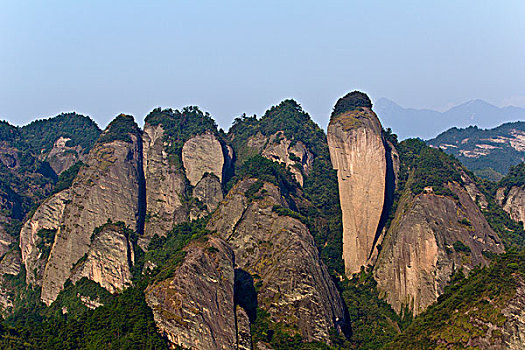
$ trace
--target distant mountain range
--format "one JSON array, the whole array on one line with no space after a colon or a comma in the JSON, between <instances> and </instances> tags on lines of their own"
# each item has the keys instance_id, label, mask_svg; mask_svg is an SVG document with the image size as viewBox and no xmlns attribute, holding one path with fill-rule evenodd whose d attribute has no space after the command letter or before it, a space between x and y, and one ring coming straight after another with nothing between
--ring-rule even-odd
<instances>
[{"instance_id":1,"label":"distant mountain range","mask_svg":"<svg viewBox=\"0 0 525 350\"><path fill-rule=\"evenodd\" d=\"M426 141L430 146L443 149L447 153L452 154L458 158L463 164L477 175L495 181L500 180L508 171L510 166L515 165L521 162L525 161L525 122L513 122L504 124L492 129L481 129L475 126L461 129L454 127L442 133L434 139Z\"/></svg>"},{"instance_id":2,"label":"distant mountain range","mask_svg":"<svg viewBox=\"0 0 525 350\"><path fill-rule=\"evenodd\" d=\"M418 137L424 139L430 139L435 137L440 133L452 127L463 128L474 125L480 128L493 128L504 123L512 121L525 121L525 108L522 108L510 106L501 108L478 99L467 102L454 107L444 112L440 112L427 109L420 109L404 108L392 101L385 98L382 98L374 103L374 109L381 120L383 125L392 129L398 136L400 140L412 137Z\"/></svg>"}]
</instances>

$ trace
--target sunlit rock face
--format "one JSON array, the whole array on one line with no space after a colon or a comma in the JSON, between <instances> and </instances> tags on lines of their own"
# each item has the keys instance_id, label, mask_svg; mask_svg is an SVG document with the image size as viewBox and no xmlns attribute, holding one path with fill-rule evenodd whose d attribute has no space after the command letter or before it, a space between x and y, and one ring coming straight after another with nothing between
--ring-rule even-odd
<instances>
[{"instance_id":1,"label":"sunlit rock face","mask_svg":"<svg viewBox=\"0 0 525 350\"><path fill-rule=\"evenodd\" d=\"M514 221L518 222L522 222L525 229L525 184L522 186L513 186L509 189L503 188L499 188L496 195L496 198L498 202Z\"/></svg>"},{"instance_id":2,"label":"sunlit rock face","mask_svg":"<svg viewBox=\"0 0 525 350\"><path fill-rule=\"evenodd\" d=\"M75 265L90 249L93 231L110 220L114 222L122 222L133 230L141 233L144 218L143 207L144 185L142 159L142 145L141 132L131 116L120 115L110 124L97 143L90 152L85 165L80 170L71 187L52 197L41 205L22 230L20 243L24 263L28 267L34 266L43 271L32 277L28 277L29 282L33 277L42 287L41 299L48 305L55 300L67 279L71 277L72 269ZM51 242L41 242L42 228L46 229L45 237L53 242L48 247L39 245L39 242L48 244ZM38 257L42 248L49 249L47 261L42 261ZM114 283L110 281L104 281L110 285Z\"/></svg>"},{"instance_id":3,"label":"sunlit rock face","mask_svg":"<svg viewBox=\"0 0 525 350\"><path fill-rule=\"evenodd\" d=\"M449 188L457 195L458 200L425 192L414 197L407 191L401 199L394 219L384 239L374 270L374 276L378 284L378 288L387 302L399 313L406 307L416 315L422 312L442 294L454 271L461 269L466 273L477 265L485 265L490 261L484 256L484 252L502 253L505 249L498 236L490 227L466 188L458 184L448 184Z\"/></svg>"},{"instance_id":4,"label":"sunlit rock face","mask_svg":"<svg viewBox=\"0 0 525 350\"><path fill-rule=\"evenodd\" d=\"M149 286L146 290L146 300L153 312L155 321L160 332L167 337L171 348L181 347L196 350L237 349L237 339L236 310L234 302L234 255L229 245L220 238L212 237L206 237L191 243L185 249L186 255L183 262L176 270L173 277ZM245 331L246 325L242 322L244 326L239 328Z\"/></svg>"},{"instance_id":5,"label":"sunlit rock face","mask_svg":"<svg viewBox=\"0 0 525 350\"><path fill-rule=\"evenodd\" d=\"M280 189L272 184L266 182L252 198L247 198L245 193L256 183L256 179L246 179L237 184L228 194L213 215L208 225L208 229L214 232L230 244L235 254L235 262L243 274L254 276L252 282L259 286L256 305L267 311L274 322L282 322L292 334L299 332L306 341L329 341L329 329L341 327L344 322L343 304L334 284L329 275L326 267L320 258L312 236L306 226L299 219L275 213L274 207L288 208Z\"/></svg>"},{"instance_id":6,"label":"sunlit rock face","mask_svg":"<svg viewBox=\"0 0 525 350\"><path fill-rule=\"evenodd\" d=\"M188 210L183 200L187 190L187 181L183 170L170 163L164 139L165 131L161 124L154 126L146 122L144 127L143 140L143 150L144 158L143 162L146 187L146 203L147 211L144 232L144 236L138 243L145 249L149 241L154 235L163 236L176 224L186 221L188 216Z\"/></svg>"},{"instance_id":7,"label":"sunlit rock face","mask_svg":"<svg viewBox=\"0 0 525 350\"><path fill-rule=\"evenodd\" d=\"M270 136L266 145L262 151L262 156L274 161L284 164L299 184L303 187L304 181L304 177L310 172L313 162L313 155L303 142L299 141L291 141L280 131Z\"/></svg>"},{"instance_id":8,"label":"sunlit rock face","mask_svg":"<svg viewBox=\"0 0 525 350\"><path fill-rule=\"evenodd\" d=\"M100 231L94 234L88 251L83 260L75 265L71 274L71 279L74 284L83 277L85 277L100 284L105 289L112 293L120 292L127 287L131 285L132 278L132 274L131 270L135 260L133 247L127 232L122 227L112 224L106 224Z\"/></svg>"},{"instance_id":9,"label":"sunlit rock face","mask_svg":"<svg viewBox=\"0 0 525 350\"><path fill-rule=\"evenodd\" d=\"M333 116L328 127L327 137L332 165L337 171L343 226L343 256L346 274L350 275L360 271L361 267L369 264L373 255L373 249L377 239L377 235L385 200L385 191L387 184L387 161L386 150L383 138L381 125L378 118L370 108L360 107L340 114Z\"/></svg>"}]
</instances>

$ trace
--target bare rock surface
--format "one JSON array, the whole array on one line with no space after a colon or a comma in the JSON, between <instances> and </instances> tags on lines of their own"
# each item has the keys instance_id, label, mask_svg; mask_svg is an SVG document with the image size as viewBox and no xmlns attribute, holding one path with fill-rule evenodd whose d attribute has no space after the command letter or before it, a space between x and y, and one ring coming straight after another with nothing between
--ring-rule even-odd
<instances>
[{"instance_id":1,"label":"bare rock surface","mask_svg":"<svg viewBox=\"0 0 525 350\"><path fill-rule=\"evenodd\" d=\"M504 253L504 248L498 236L491 228L466 189L457 184L449 184L449 188L458 196L459 200L428 193L423 193L413 197L406 191L401 199L394 219L382 243L382 247L374 271L374 276L378 283L378 288L388 303L399 313L406 305L415 314L419 314L432 304L443 291L454 271L461 268L467 272L475 266L488 263L482 252Z\"/></svg>"},{"instance_id":2,"label":"bare rock surface","mask_svg":"<svg viewBox=\"0 0 525 350\"><path fill-rule=\"evenodd\" d=\"M203 203L206 207L206 213L211 212L215 210L224 197L220 180L215 174L206 174L197 184L194 188L193 192L193 196Z\"/></svg>"},{"instance_id":3,"label":"bare rock surface","mask_svg":"<svg viewBox=\"0 0 525 350\"><path fill-rule=\"evenodd\" d=\"M525 185L521 186L513 186L509 189L507 195L504 187L497 190L497 199L499 203L503 208L510 216L514 221L518 222L522 222L525 229Z\"/></svg>"},{"instance_id":4,"label":"bare rock surface","mask_svg":"<svg viewBox=\"0 0 525 350\"><path fill-rule=\"evenodd\" d=\"M110 219L114 222L121 221L134 230L140 230L141 217L139 200L143 192L142 143L140 131L130 116L120 116L115 119L121 128L124 124L131 131L124 136L112 137L122 130L112 130L113 121L100 138L109 137L108 141L97 143L90 152L86 166L81 168L78 175L69 190L71 198L66 203L60 222L60 226L55 235L51 251L43 274L41 299L48 305L55 300L58 294L63 288L64 283L70 276L71 270L75 263L87 253L91 243L90 239L94 229L104 224ZM118 137L125 137L124 141ZM47 210L42 208L42 213Z\"/></svg>"},{"instance_id":5,"label":"bare rock surface","mask_svg":"<svg viewBox=\"0 0 525 350\"><path fill-rule=\"evenodd\" d=\"M205 173L213 174L218 177L220 182L222 182L222 174L225 161L221 144L215 135L208 132L193 137L184 143L182 150L182 158L187 178L192 186L195 186L201 180Z\"/></svg>"},{"instance_id":6,"label":"bare rock surface","mask_svg":"<svg viewBox=\"0 0 525 350\"><path fill-rule=\"evenodd\" d=\"M58 232L61 228L64 211L67 203L71 202L71 191L67 189L50 197L39 206L33 215L23 226L20 233L20 245L22 258L26 271L26 284L41 285L45 265L49 256L49 251L54 241L54 237L50 237L46 241L44 237L39 236L40 230L45 230ZM48 250L47 255L44 250Z\"/></svg>"},{"instance_id":7,"label":"bare rock surface","mask_svg":"<svg viewBox=\"0 0 525 350\"><path fill-rule=\"evenodd\" d=\"M262 156L274 161L285 164L286 168L291 171L294 177L301 186L304 184L304 175L308 175L313 163L313 155L304 144L303 142L299 141L292 142L291 140L288 140L282 131L280 131L270 136L262 152Z\"/></svg>"},{"instance_id":8,"label":"bare rock surface","mask_svg":"<svg viewBox=\"0 0 525 350\"><path fill-rule=\"evenodd\" d=\"M5 283L5 275L10 275L14 276L19 274L21 270L22 262L21 264L20 251L13 249L3 255L0 259L0 310L1 314L5 315L9 314L13 305L13 297L17 292L10 283Z\"/></svg>"},{"instance_id":9,"label":"bare rock surface","mask_svg":"<svg viewBox=\"0 0 525 350\"><path fill-rule=\"evenodd\" d=\"M237 332L234 299L234 257L231 248L221 239L214 237L207 237L193 242L185 248L186 254L184 260L176 270L173 277L149 286L146 290L146 301L153 311L155 321L161 333L165 335L174 349L178 346L197 350L232 349L237 349Z\"/></svg>"},{"instance_id":10,"label":"bare rock surface","mask_svg":"<svg viewBox=\"0 0 525 350\"><path fill-rule=\"evenodd\" d=\"M148 242L154 235L163 236L176 224L186 221L188 216L188 211L183 202L183 198L187 190L186 178L183 171L170 164L168 155L165 149L164 132L162 125L153 126L147 123L144 125L143 142L143 150L144 158L143 162L146 187L147 215L144 231L144 237L141 241L141 246L146 247Z\"/></svg>"},{"instance_id":11,"label":"bare rock surface","mask_svg":"<svg viewBox=\"0 0 525 350\"><path fill-rule=\"evenodd\" d=\"M252 343L249 317L244 309L236 305L236 314L237 336L237 350L252 350Z\"/></svg>"},{"instance_id":12,"label":"bare rock surface","mask_svg":"<svg viewBox=\"0 0 525 350\"><path fill-rule=\"evenodd\" d=\"M46 156L45 159L49 164L54 171L58 175L69 168L77 162L86 160L87 156L86 152L79 145L72 147L67 146L66 144L71 138L59 137L55 142L52 148Z\"/></svg>"},{"instance_id":13,"label":"bare rock surface","mask_svg":"<svg viewBox=\"0 0 525 350\"><path fill-rule=\"evenodd\" d=\"M332 118L328 127L327 137L332 165L337 171L343 226L343 256L346 274L350 275L360 271L361 266L369 265L384 205L386 184L387 166L386 152L380 121L371 109L363 107L359 110L345 112Z\"/></svg>"},{"instance_id":14,"label":"bare rock surface","mask_svg":"<svg viewBox=\"0 0 525 350\"><path fill-rule=\"evenodd\" d=\"M237 184L226 197L212 217L207 228L214 231L230 244L235 254L238 267L254 276L254 282L261 287L257 295L257 304L271 315L272 321L283 323L291 333L299 332L305 341L329 341L329 329L338 327L344 322L343 303L325 266L320 259L312 237L306 226L297 219L287 216L279 215L272 209L276 206L287 207L287 203L277 187L266 182L257 194L261 198L250 200L243 195L257 180L248 178Z\"/></svg>"},{"instance_id":15,"label":"bare rock surface","mask_svg":"<svg viewBox=\"0 0 525 350\"><path fill-rule=\"evenodd\" d=\"M121 292L125 287L130 286L132 281L132 274L131 269L134 263L134 250L126 231L117 225L113 224L105 224L101 231L95 234L90 245L88 253L86 253L84 261L73 268L71 279L74 284L84 276L91 280L98 283L111 293Z\"/></svg>"}]
</instances>

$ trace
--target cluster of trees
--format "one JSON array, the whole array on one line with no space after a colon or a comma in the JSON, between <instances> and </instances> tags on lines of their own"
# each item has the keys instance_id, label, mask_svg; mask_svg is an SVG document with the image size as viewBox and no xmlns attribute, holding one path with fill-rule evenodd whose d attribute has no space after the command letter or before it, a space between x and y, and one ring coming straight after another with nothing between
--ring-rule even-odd
<instances>
[{"instance_id":1,"label":"cluster of trees","mask_svg":"<svg viewBox=\"0 0 525 350\"><path fill-rule=\"evenodd\" d=\"M120 114L109 124L105 132L98 138L98 143L108 143L116 140L120 140L128 143L132 142L130 134L139 134L140 131L133 117L129 115Z\"/></svg>"},{"instance_id":2,"label":"cluster of trees","mask_svg":"<svg viewBox=\"0 0 525 350\"><path fill-rule=\"evenodd\" d=\"M90 150L100 135L101 131L97 124L91 118L75 113L63 113L55 117L34 121L24 127L20 128L21 136L29 144L33 151L37 154L43 151L44 153L50 151L56 141L60 137L69 138L66 144L67 147L81 146L85 153Z\"/></svg>"},{"instance_id":3,"label":"cluster of trees","mask_svg":"<svg viewBox=\"0 0 525 350\"><path fill-rule=\"evenodd\" d=\"M350 111L355 110L362 107L372 108L372 102L366 94L359 91L353 91L339 99L334 107L331 117Z\"/></svg>"}]
</instances>

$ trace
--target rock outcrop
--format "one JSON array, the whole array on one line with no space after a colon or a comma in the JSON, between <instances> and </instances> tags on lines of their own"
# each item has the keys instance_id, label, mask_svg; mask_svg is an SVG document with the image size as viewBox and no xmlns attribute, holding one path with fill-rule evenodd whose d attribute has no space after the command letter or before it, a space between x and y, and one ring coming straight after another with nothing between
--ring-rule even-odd
<instances>
[{"instance_id":1,"label":"rock outcrop","mask_svg":"<svg viewBox=\"0 0 525 350\"><path fill-rule=\"evenodd\" d=\"M225 162L221 143L213 133L206 132L206 133L195 136L186 141L182 149L182 159L184 166L186 176L192 186L196 186L206 173L213 174L222 182L223 167Z\"/></svg>"},{"instance_id":2,"label":"rock outcrop","mask_svg":"<svg viewBox=\"0 0 525 350\"><path fill-rule=\"evenodd\" d=\"M49 164L54 171L58 175L69 168L77 162L80 161L85 161L87 157L86 151L79 145L71 147L66 145L70 138L63 137L59 137L55 142L52 148L46 156L45 159Z\"/></svg>"},{"instance_id":3,"label":"rock outcrop","mask_svg":"<svg viewBox=\"0 0 525 350\"><path fill-rule=\"evenodd\" d=\"M274 161L285 164L286 168L292 173L294 177L302 187L304 183L304 176L308 175L313 163L313 154L308 149L302 141L294 141L288 140L282 131L280 131L270 136L262 152L262 156Z\"/></svg>"},{"instance_id":4,"label":"rock outcrop","mask_svg":"<svg viewBox=\"0 0 525 350\"><path fill-rule=\"evenodd\" d=\"M385 144L379 119L369 107L359 107L333 116L328 127L327 137L332 165L337 171L343 226L343 256L346 274L350 275L360 271L361 267L370 264L378 234L379 226L385 203L385 192L387 185L387 162Z\"/></svg>"},{"instance_id":5,"label":"rock outcrop","mask_svg":"<svg viewBox=\"0 0 525 350\"><path fill-rule=\"evenodd\" d=\"M111 293L119 292L131 285L132 277L131 269L135 261L133 245L130 239L128 230L121 225L111 224L105 224L92 235L89 249L84 258L79 261L74 267L71 274L71 280L74 284L83 277L85 277L99 284Z\"/></svg>"},{"instance_id":6,"label":"rock outcrop","mask_svg":"<svg viewBox=\"0 0 525 350\"><path fill-rule=\"evenodd\" d=\"M269 183L264 183L251 199L244 194L253 186L259 186L256 179L244 179L231 190L212 217L207 228L214 231L231 245L234 252L237 266L254 277L254 283L258 286L257 305L268 312L273 322L280 322L293 334L299 333L305 341L329 341L329 330L341 326L344 322L343 304L334 284L329 275L326 267L320 259L313 238L305 225L299 219L284 215L280 215L275 211L279 208L289 208L279 188Z\"/></svg>"},{"instance_id":7,"label":"rock outcrop","mask_svg":"<svg viewBox=\"0 0 525 350\"><path fill-rule=\"evenodd\" d=\"M71 191L67 189L50 197L39 206L31 218L23 226L20 233L20 244L22 260L25 266L26 272L26 284L41 285L42 281L43 273L56 233L61 227L65 208L67 203L71 202Z\"/></svg>"},{"instance_id":8,"label":"rock outcrop","mask_svg":"<svg viewBox=\"0 0 525 350\"><path fill-rule=\"evenodd\" d=\"M427 306L435 302L448 283L453 272L461 268L465 273L477 265L485 265L488 261L482 253L487 252L500 253L504 252L504 248L498 236L491 228L466 189L459 184L449 183L448 187L457 195L458 200L430 193L422 193L414 197L407 191L403 194L393 221L381 245L381 249L374 270L374 276L385 299L398 313L407 307L416 315L425 310Z\"/></svg>"},{"instance_id":9,"label":"rock outcrop","mask_svg":"<svg viewBox=\"0 0 525 350\"><path fill-rule=\"evenodd\" d=\"M144 236L139 243L144 249L151 238L156 234L163 237L174 225L187 220L188 214L188 210L182 199L186 196L187 186L187 182L184 172L173 164L170 163L164 138L165 132L162 125L151 125L146 122L144 127L143 140L143 148L144 158L143 162L146 187L146 193L147 211L144 232Z\"/></svg>"},{"instance_id":10,"label":"rock outcrop","mask_svg":"<svg viewBox=\"0 0 525 350\"><path fill-rule=\"evenodd\" d=\"M496 198L499 204L510 216L514 221L523 223L525 229L525 184L522 186L513 186L509 189L503 188L499 188L497 191Z\"/></svg>"},{"instance_id":11,"label":"rock outcrop","mask_svg":"<svg viewBox=\"0 0 525 350\"><path fill-rule=\"evenodd\" d=\"M18 250L12 249L5 253L0 259L0 308L1 314L5 315L10 313L13 303L14 297L18 291L14 289L12 284L6 283L5 279L6 275L10 275L15 276L19 274L21 270L21 264L20 253Z\"/></svg>"},{"instance_id":12,"label":"rock outcrop","mask_svg":"<svg viewBox=\"0 0 525 350\"><path fill-rule=\"evenodd\" d=\"M85 166L81 168L72 186L43 203L32 218L25 224L23 232L24 238L21 242L25 265L39 264L32 252L38 253L38 234L40 227L55 231L52 244L42 277L42 288L41 299L48 305L55 299L66 281L71 275L71 269L89 250L94 229L106 223L109 219L116 223L120 221L141 234L144 217L143 207L144 185L142 161L142 147L141 132L131 116L120 115L111 123L90 152Z\"/></svg>"},{"instance_id":13,"label":"rock outcrop","mask_svg":"<svg viewBox=\"0 0 525 350\"><path fill-rule=\"evenodd\" d=\"M139 243L145 249L149 241L154 235L163 236L175 225L188 220L192 220L206 215L214 210L223 198L222 181L224 169L232 162L227 153L232 149L222 145L214 134L207 132L192 137L184 143L181 151L182 167L178 166L172 161L170 161L169 144L165 137L167 132L161 123L152 125L146 121L144 129L144 170L146 185L147 217L145 225L144 234Z\"/></svg>"},{"instance_id":14,"label":"rock outcrop","mask_svg":"<svg viewBox=\"0 0 525 350\"><path fill-rule=\"evenodd\" d=\"M186 255L183 262L176 270L173 277L161 282L157 282L146 289L146 301L153 311L155 321L161 333L166 336L170 343L172 348L179 346L196 350L237 349L236 309L234 303L234 257L231 248L221 239L214 237L206 237L191 243L185 249Z\"/></svg>"}]
</instances>

